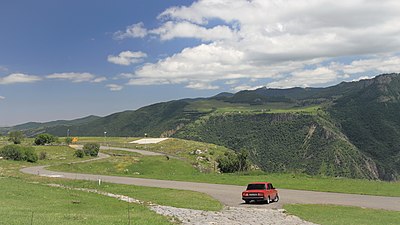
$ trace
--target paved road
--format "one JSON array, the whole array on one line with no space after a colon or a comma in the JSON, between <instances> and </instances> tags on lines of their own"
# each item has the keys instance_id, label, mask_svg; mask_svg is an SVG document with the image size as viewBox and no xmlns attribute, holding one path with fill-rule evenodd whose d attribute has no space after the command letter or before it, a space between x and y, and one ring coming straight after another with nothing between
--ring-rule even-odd
<instances>
[{"instance_id":1,"label":"paved road","mask_svg":"<svg viewBox=\"0 0 400 225\"><path fill-rule=\"evenodd\" d=\"M34 174L42 176L59 177L70 179L89 180L97 181L100 179L105 182L152 187L168 188L195 191L205 193L213 197L228 206L256 207L281 208L283 204L293 203L310 204L331 204L362 207L368 208L400 211L400 197L391 197L375 196L348 194L307 191L283 189L279 189L280 199L279 203L273 203L268 205L262 204L243 204L240 194L245 188L244 186L228 185L200 183L162 180L123 177L99 175L59 172L55 172L45 169L46 166L37 166L35 167L24 168L20 170L25 173ZM123 148L118 148L118 150L127 150ZM146 152L145 154L154 154ZM102 154L101 157L107 157ZM142 152L144 150L137 150Z\"/></svg>"}]
</instances>

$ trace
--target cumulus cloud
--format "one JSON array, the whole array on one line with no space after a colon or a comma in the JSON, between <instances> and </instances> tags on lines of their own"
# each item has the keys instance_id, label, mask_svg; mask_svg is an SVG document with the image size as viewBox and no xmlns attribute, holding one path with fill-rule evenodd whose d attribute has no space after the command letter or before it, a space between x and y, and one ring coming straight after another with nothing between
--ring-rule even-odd
<instances>
[{"instance_id":1,"label":"cumulus cloud","mask_svg":"<svg viewBox=\"0 0 400 225\"><path fill-rule=\"evenodd\" d=\"M154 63L147 63L134 70L129 85L183 83L189 87L195 87L197 83L208 83L218 80L272 79L268 85L276 87L307 86L320 86L337 80L351 78L354 74L366 72L398 72L399 61L396 55L400 50L400 1L388 0L383 4L378 1L362 0L346 1L314 0L301 1L243 0L199 0L188 6L180 6L168 8L158 16L161 26L147 29L142 23L132 24L123 32L117 32L120 39L131 37L142 38L150 35L164 41L180 38L191 38L200 40L202 43L196 46L187 47ZM368 59L348 61L349 56Z\"/></svg>"},{"instance_id":2,"label":"cumulus cloud","mask_svg":"<svg viewBox=\"0 0 400 225\"><path fill-rule=\"evenodd\" d=\"M107 87L111 90L109 91L119 91L123 89L123 86L116 84L107 84L106 87Z\"/></svg>"},{"instance_id":3,"label":"cumulus cloud","mask_svg":"<svg viewBox=\"0 0 400 225\"><path fill-rule=\"evenodd\" d=\"M125 31L119 31L115 32L113 36L115 40L120 40L128 38L142 38L146 36L147 34L147 30L148 29L144 28L144 24L141 22L139 23L133 24L127 27L126 27Z\"/></svg>"},{"instance_id":4,"label":"cumulus cloud","mask_svg":"<svg viewBox=\"0 0 400 225\"><path fill-rule=\"evenodd\" d=\"M198 82L191 82L185 87L188 88L200 90L212 90L219 89L219 86L212 85L208 83Z\"/></svg>"},{"instance_id":5,"label":"cumulus cloud","mask_svg":"<svg viewBox=\"0 0 400 225\"><path fill-rule=\"evenodd\" d=\"M56 73L45 76L50 79L71 80L70 81L74 83L87 82L93 82L96 80L96 76L90 73L76 73L73 72L69 73Z\"/></svg>"},{"instance_id":6,"label":"cumulus cloud","mask_svg":"<svg viewBox=\"0 0 400 225\"><path fill-rule=\"evenodd\" d=\"M383 57L368 59L357 60L348 65L344 65L342 70L346 73L363 73L369 71L373 71L385 73L396 72L400 72L400 57L398 56L392 56L388 57Z\"/></svg>"},{"instance_id":7,"label":"cumulus cloud","mask_svg":"<svg viewBox=\"0 0 400 225\"><path fill-rule=\"evenodd\" d=\"M244 85L240 85L238 86L232 87L231 89L236 92L244 90L255 90L264 86L256 86Z\"/></svg>"},{"instance_id":8,"label":"cumulus cloud","mask_svg":"<svg viewBox=\"0 0 400 225\"><path fill-rule=\"evenodd\" d=\"M14 73L4 77L0 77L0 84L5 84L24 83L31 83L36 82L41 80L41 78L39 76L23 74L24 73Z\"/></svg>"},{"instance_id":9,"label":"cumulus cloud","mask_svg":"<svg viewBox=\"0 0 400 225\"><path fill-rule=\"evenodd\" d=\"M94 79L90 82L96 83L100 83L107 80L107 78L105 77L98 77Z\"/></svg>"},{"instance_id":10,"label":"cumulus cloud","mask_svg":"<svg viewBox=\"0 0 400 225\"><path fill-rule=\"evenodd\" d=\"M4 96L0 96L0 101L6 99Z\"/></svg>"},{"instance_id":11,"label":"cumulus cloud","mask_svg":"<svg viewBox=\"0 0 400 225\"><path fill-rule=\"evenodd\" d=\"M284 79L269 83L267 87L280 88L286 88L300 86L306 87L318 85L327 83L333 81L337 79L338 75L336 72L328 68L324 67L320 67L313 70L307 70L292 72L291 75Z\"/></svg>"},{"instance_id":12,"label":"cumulus cloud","mask_svg":"<svg viewBox=\"0 0 400 225\"><path fill-rule=\"evenodd\" d=\"M149 31L149 33L158 35L161 40L170 40L176 38L195 38L200 39L204 41L208 41L227 40L231 39L235 36L234 32L227 26L216 26L212 28L208 29L189 22L176 22L168 21L160 27L156 29Z\"/></svg>"},{"instance_id":13,"label":"cumulus cloud","mask_svg":"<svg viewBox=\"0 0 400 225\"><path fill-rule=\"evenodd\" d=\"M123 51L116 56L112 55L109 55L107 59L108 61L108 62L120 65L124 65L127 66L133 64L138 63L143 61L143 58L147 57L147 54L140 51L135 52L129 51Z\"/></svg>"}]
</instances>

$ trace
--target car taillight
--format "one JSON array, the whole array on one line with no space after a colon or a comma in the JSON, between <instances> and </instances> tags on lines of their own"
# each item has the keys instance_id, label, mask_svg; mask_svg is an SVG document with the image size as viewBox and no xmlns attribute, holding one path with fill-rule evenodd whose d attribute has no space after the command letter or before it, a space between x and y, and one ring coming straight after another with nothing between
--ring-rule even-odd
<instances>
[{"instance_id":1,"label":"car taillight","mask_svg":"<svg viewBox=\"0 0 400 225\"><path fill-rule=\"evenodd\" d=\"M242 195L243 196L248 196L248 193L243 192Z\"/></svg>"},{"instance_id":2,"label":"car taillight","mask_svg":"<svg viewBox=\"0 0 400 225\"><path fill-rule=\"evenodd\" d=\"M264 196L264 194L262 193L258 193L258 196Z\"/></svg>"}]
</instances>

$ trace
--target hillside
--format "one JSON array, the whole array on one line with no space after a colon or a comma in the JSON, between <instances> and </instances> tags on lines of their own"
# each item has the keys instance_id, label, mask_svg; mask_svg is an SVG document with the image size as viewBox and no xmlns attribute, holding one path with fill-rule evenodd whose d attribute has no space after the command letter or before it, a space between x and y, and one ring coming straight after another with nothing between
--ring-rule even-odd
<instances>
[{"instance_id":1,"label":"hillside","mask_svg":"<svg viewBox=\"0 0 400 225\"><path fill-rule=\"evenodd\" d=\"M194 111L186 111L185 108L189 103L185 100L179 100L151 105L139 109L135 111L126 111L110 115L85 124L74 126L62 126L50 127L45 131L57 135L63 135L67 129L70 129L71 135L80 136L103 136L106 131L108 136L144 136L145 133L150 136L156 137L163 136L170 136L186 124L194 120L203 115L203 113Z\"/></svg>"},{"instance_id":2,"label":"hillside","mask_svg":"<svg viewBox=\"0 0 400 225\"><path fill-rule=\"evenodd\" d=\"M346 137L320 116L312 115L292 114L288 113L286 114L231 114L212 116L202 121L197 121L181 130L176 135L177 137L213 143L238 150L244 149L249 151L252 161L265 171L272 172L302 172L313 175L319 175L374 179L378 179L378 172L374 161L370 158L366 156L347 140Z\"/></svg>"},{"instance_id":3,"label":"hillside","mask_svg":"<svg viewBox=\"0 0 400 225\"><path fill-rule=\"evenodd\" d=\"M36 134L40 132L47 132L64 137L67 130L74 136L103 136L105 131L110 136L144 136L145 133L153 137L172 136L220 144L238 151L244 149L250 151L253 162L265 171L296 172L334 176L389 180L398 180L400 172L400 118L397 114L400 110L400 74L384 74L372 79L353 82L343 82L335 86L324 88L302 88L276 89L262 88L250 91L241 91L235 94L223 93L210 98L185 99L155 104L133 111L126 111L83 122L63 124L48 123L46 128L43 124L38 128L23 130L27 134Z\"/></svg>"}]
</instances>

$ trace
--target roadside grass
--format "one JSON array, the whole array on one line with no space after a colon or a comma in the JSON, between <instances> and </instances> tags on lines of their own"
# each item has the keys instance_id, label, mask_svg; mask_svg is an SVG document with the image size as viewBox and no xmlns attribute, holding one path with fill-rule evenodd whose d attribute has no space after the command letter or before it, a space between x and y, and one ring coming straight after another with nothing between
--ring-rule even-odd
<instances>
[{"instance_id":1,"label":"roadside grass","mask_svg":"<svg viewBox=\"0 0 400 225\"><path fill-rule=\"evenodd\" d=\"M168 219L151 211L142 205L136 204L130 204L111 198L92 193L88 193L80 191L68 190L45 186L41 184L29 183L20 179L1 177L0 208L0 224L5 224L9 225L18 224L33 224L38 225L57 224L61 224L65 225L74 224L96 225L101 224L129 224L128 213L128 206L132 224L171 224Z\"/></svg>"},{"instance_id":2,"label":"roadside grass","mask_svg":"<svg viewBox=\"0 0 400 225\"><path fill-rule=\"evenodd\" d=\"M113 157L101 160L78 164L66 164L50 167L51 170L110 175L134 177L158 179L209 183L238 185L245 186L247 183L257 181L270 181L278 188L330 192L371 195L390 196L400 196L400 182L394 182L372 181L368 180L326 177L319 177L300 174L279 174L275 173L271 174L260 172L240 173L230 174L202 173L195 169L190 163L172 158L169 160L162 156L139 156L135 157Z\"/></svg>"},{"instance_id":3,"label":"roadside grass","mask_svg":"<svg viewBox=\"0 0 400 225\"><path fill-rule=\"evenodd\" d=\"M218 211L224 207L220 202L205 194L192 191L185 191L173 189L148 187L129 185L107 183L103 183L99 186L97 182L90 181L57 179L57 180L52 179L46 182L53 183L62 185L67 187L82 188L95 189L101 191L128 196L145 202L146 203L153 203L161 205L192 209L211 211Z\"/></svg>"},{"instance_id":4,"label":"roadside grass","mask_svg":"<svg viewBox=\"0 0 400 225\"><path fill-rule=\"evenodd\" d=\"M283 205L289 214L295 215L305 220L315 223L325 225L373 225L380 224L391 225L395 225L399 224L400 218L400 212L396 211L392 211L369 209L354 207L327 205L294 204L288 205Z\"/></svg>"},{"instance_id":5,"label":"roadside grass","mask_svg":"<svg viewBox=\"0 0 400 225\"><path fill-rule=\"evenodd\" d=\"M35 146L36 151L39 152L43 151L47 152L47 158L44 160L40 160L36 163L32 163L16 161L0 160L0 185L4 179L14 178L23 181L46 184L54 183L70 187L85 188L90 188L118 194L126 195L146 202L151 202L162 205L194 209L216 211L221 210L222 206L220 202L205 194L197 192L169 189L141 187L130 185L124 185L105 183L99 186L96 182L75 180L70 180L35 176L21 173L19 170L24 167L40 165L56 165L62 163L67 165L71 162L82 160L90 159L90 157L86 157L82 159L74 157L73 154L75 150L66 146ZM123 151L107 150L108 153L112 152L118 154L120 153L129 155L132 157L121 157L130 159L141 154ZM34 201L34 199L26 199L30 201ZM162 156L159 160L163 160Z\"/></svg>"}]
</instances>

